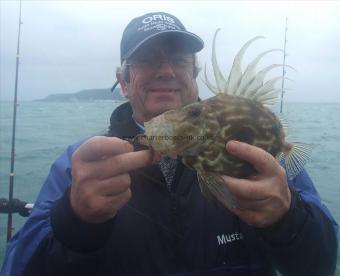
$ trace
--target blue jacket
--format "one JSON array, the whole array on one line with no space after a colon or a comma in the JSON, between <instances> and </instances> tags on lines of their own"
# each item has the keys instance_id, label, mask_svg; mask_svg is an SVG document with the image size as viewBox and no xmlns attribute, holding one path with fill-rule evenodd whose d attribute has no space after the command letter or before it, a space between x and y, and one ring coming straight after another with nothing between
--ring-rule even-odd
<instances>
[{"instance_id":1,"label":"blue jacket","mask_svg":"<svg viewBox=\"0 0 340 276\"><path fill-rule=\"evenodd\" d=\"M45 276L54 275L149 275L153 274L182 275L274 275L276 269L287 275L332 275L335 269L337 245L337 225L327 208L321 202L319 196L308 174L304 171L289 183L292 193L292 203L290 209L281 221L268 229L258 229L247 225L219 204L213 205L203 197L197 184L196 173L180 164L177 168L171 191L166 188L164 179L157 166L131 172L132 199L118 213L115 218L101 224L92 224L81 221L72 211L69 201L69 188L71 181L71 155L81 143L69 147L66 151L53 165L36 201L33 211L25 224L8 244L5 260L2 269L2 276L37 275ZM123 138L136 135L138 129L131 118L131 107L127 104L123 104L112 114L109 135Z\"/></svg>"}]
</instances>

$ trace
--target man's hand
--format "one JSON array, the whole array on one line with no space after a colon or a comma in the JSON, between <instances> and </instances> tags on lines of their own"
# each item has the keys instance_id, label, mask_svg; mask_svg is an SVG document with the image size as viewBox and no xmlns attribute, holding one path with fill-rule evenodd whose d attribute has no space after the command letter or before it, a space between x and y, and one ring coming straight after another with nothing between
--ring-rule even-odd
<instances>
[{"instance_id":1,"label":"man's hand","mask_svg":"<svg viewBox=\"0 0 340 276\"><path fill-rule=\"evenodd\" d=\"M133 146L126 141L117 138L97 136L89 140L78 148L74 153L72 157L72 182L70 196L71 205L74 211L82 220L92 223L99 223L104 222L114 217L119 209L127 203L131 196L130 184L131 180L128 172L135 169L143 167L151 163L152 156L149 150L133 152Z\"/></svg>"},{"instance_id":2,"label":"man's hand","mask_svg":"<svg viewBox=\"0 0 340 276\"><path fill-rule=\"evenodd\" d=\"M235 214L245 222L256 227L267 227L272 225L281 219L285 213L289 210L291 199L291 195L286 178L285 170L281 167L275 158L265 151L257 147L245 143L234 141L229 141L226 146L228 152L239 158L247 161L253 165L258 172L247 179L240 179L228 176L222 176L229 190L233 194L237 207L228 209Z\"/></svg>"}]
</instances>

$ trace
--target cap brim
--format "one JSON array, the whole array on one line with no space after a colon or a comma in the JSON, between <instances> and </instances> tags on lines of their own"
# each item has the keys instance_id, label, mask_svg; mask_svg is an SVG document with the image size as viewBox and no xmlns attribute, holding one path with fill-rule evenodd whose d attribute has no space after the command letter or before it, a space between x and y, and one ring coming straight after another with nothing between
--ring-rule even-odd
<instances>
[{"instance_id":1,"label":"cap brim","mask_svg":"<svg viewBox=\"0 0 340 276\"><path fill-rule=\"evenodd\" d=\"M125 60L131 56L138 49L146 43L153 39L161 37L166 37L173 36L174 38L181 39L183 44L188 49L194 53L198 52L204 47L204 43L202 39L198 36L193 33L185 31L173 30L167 30L162 32L161 32L151 35L147 37L136 45L134 48L130 49L130 51L126 53L126 55L122 57L124 61Z\"/></svg>"}]
</instances>

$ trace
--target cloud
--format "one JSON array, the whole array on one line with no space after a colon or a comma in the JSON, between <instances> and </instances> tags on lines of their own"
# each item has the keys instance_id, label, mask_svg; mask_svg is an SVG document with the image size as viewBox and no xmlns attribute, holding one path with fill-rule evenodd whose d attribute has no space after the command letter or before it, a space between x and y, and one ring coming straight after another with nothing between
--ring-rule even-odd
<instances>
[{"instance_id":1,"label":"cloud","mask_svg":"<svg viewBox=\"0 0 340 276\"><path fill-rule=\"evenodd\" d=\"M335 92L340 85L340 79L335 72L340 72L340 56L339 51L340 35L338 27L338 15L340 11L340 3L320 1L238 1L145 1L141 2L123 1L23 1L23 18L21 48L20 87L20 98L24 100L40 98L52 93L61 93L74 92L82 89L110 87L114 79L115 68L119 65L119 45L122 32L127 23L134 17L150 11L164 11L172 13L180 18L189 30L195 32L205 40L206 48L198 55L202 65L206 63L210 66L211 42L215 30L220 26L222 30L218 38L218 52L220 64L226 74L229 69L234 55L245 41L257 35L265 35L266 39L253 45L245 57L245 62L249 61L258 53L270 48L283 48L285 18L288 17L288 26L287 63L298 69L296 73L291 73L290 77L294 79L293 92L287 93L287 100L296 101L340 101L340 93ZM14 75L19 1L1 1L1 33L1 68L0 99L5 100L11 99L14 87ZM265 62L277 63L282 61L282 55L277 54L269 57ZM206 91L202 94L210 96Z\"/></svg>"}]
</instances>

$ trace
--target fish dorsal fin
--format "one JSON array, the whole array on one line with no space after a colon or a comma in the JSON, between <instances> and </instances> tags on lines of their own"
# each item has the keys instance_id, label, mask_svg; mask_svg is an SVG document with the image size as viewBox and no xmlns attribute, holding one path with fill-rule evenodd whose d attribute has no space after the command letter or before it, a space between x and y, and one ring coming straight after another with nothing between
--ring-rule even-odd
<instances>
[{"instance_id":1,"label":"fish dorsal fin","mask_svg":"<svg viewBox=\"0 0 340 276\"><path fill-rule=\"evenodd\" d=\"M211 92L212 92L216 95L220 93L221 89L220 92L217 87L216 87L212 84L211 83L208 79L207 76L206 67L205 65L204 73L205 79L202 80Z\"/></svg>"},{"instance_id":2,"label":"fish dorsal fin","mask_svg":"<svg viewBox=\"0 0 340 276\"><path fill-rule=\"evenodd\" d=\"M261 93L257 91L262 88L264 84L264 79L267 73L273 69L278 67L282 67L284 65L278 64L273 64L266 67L260 71L254 76L253 80L242 92L242 96L253 99L258 95L259 97L261 94Z\"/></svg>"},{"instance_id":3,"label":"fish dorsal fin","mask_svg":"<svg viewBox=\"0 0 340 276\"><path fill-rule=\"evenodd\" d=\"M217 29L214 36L212 54L212 64L216 85L215 86L209 81L205 69L205 79L204 81L209 89L215 94L223 93L228 95L232 95L240 97L249 98L257 101L268 107L276 103L278 96L278 90L274 86L278 79L274 78L264 83L264 78L269 71L275 68L284 66L280 64L276 64L270 65L258 72L255 71L257 65L262 58L269 53L276 51L283 51L279 49L274 49L262 52L249 64L243 74L241 66L243 57L248 48L254 41L265 38L262 36L257 36L251 39L247 42L244 45L235 56L231 70L227 82L225 79L218 66L216 55L216 38L220 29Z\"/></svg>"},{"instance_id":4,"label":"fish dorsal fin","mask_svg":"<svg viewBox=\"0 0 340 276\"><path fill-rule=\"evenodd\" d=\"M303 169L306 163L310 158L311 156L312 150L311 146L307 145L303 143L299 143L295 142L295 143L290 144L290 148L288 151L284 152L284 158L286 167L286 171L289 179L292 179L296 177Z\"/></svg>"},{"instance_id":5,"label":"fish dorsal fin","mask_svg":"<svg viewBox=\"0 0 340 276\"><path fill-rule=\"evenodd\" d=\"M242 80L243 75L241 65L243 57L245 52L252 42L259 39L265 38L261 36L257 36L245 43L245 44L239 51L235 57L234 60L228 79L226 87L224 91L225 94L234 95L235 95L238 88Z\"/></svg>"},{"instance_id":6,"label":"fish dorsal fin","mask_svg":"<svg viewBox=\"0 0 340 276\"><path fill-rule=\"evenodd\" d=\"M278 51L282 51L279 49L273 49L264 52L258 55L247 67L245 71L242 76L241 81L234 95L238 95L240 96L245 95L248 90L252 88L251 83L252 85L253 81L261 79L262 78L258 77L263 75L262 81L263 81L265 74L272 69L281 65L277 65L270 67L269 65L266 69L268 70L263 70L261 71L257 74L255 74L255 69L260 60L266 55L271 52Z\"/></svg>"},{"instance_id":7,"label":"fish dorsal fin","mask_svg":"<svg viewBox=\"0 0 340 276\"><path fill-rule=\"evenodd\" d=\"M282 78L283 77L279 76L265 82L262 86L262 87L257 90L251 95L249 95L249 98L253 99L263 104L267 104L269 102L273 102L273 104L275 104L279 98L278 95L281 90L280 88L276 88L275 86L276 82L282 79Z\"/></svg>"},{"instance_id":8,"label":"fish dorsal fin","mask_svg":"<svg viewBox=\"0 0 340 276\"><path fill-rule=\"evenodd\" d=\"M218 28L215 33L214 36L213 40L212 53L212 63L214 74L215 79L216 81L216 85L219 93L221 93L225 90L226 82L225 77L224 79L223 75L220 70L217 62L216 51L216 39L217 35L220 30L220 28ZM207 78L206 80L208 81Z\"/></svg>"}]
</instances>

